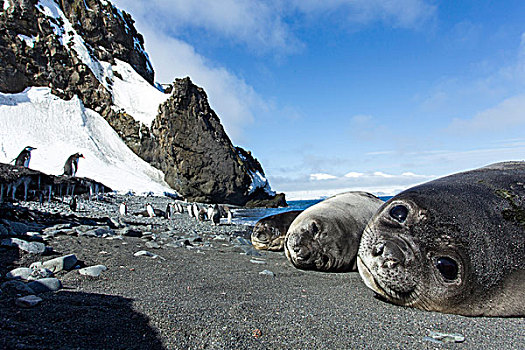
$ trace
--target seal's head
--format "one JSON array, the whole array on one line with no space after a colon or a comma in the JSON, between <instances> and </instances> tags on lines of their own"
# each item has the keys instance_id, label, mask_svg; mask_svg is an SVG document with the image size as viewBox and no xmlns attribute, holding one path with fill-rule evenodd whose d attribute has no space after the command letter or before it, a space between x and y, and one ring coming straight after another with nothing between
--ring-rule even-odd
<instances>
[{"instance_id":1,"label":"seal's head","mask_svg":"<svg viewBox=\"0 0 525 350\"><path fill-rule=\"evenodd\" d=\"M255 248L261 250L273 250L271 251L282 250L284 241L284 236L278 228L273 226L268 223L260 222L255 225L252 233L251 238L252 243Z\"/></svg>"},{"instance_id":2,"label":"seal's head","mask_svg":"<svg viewBox=\"0 0 525 350\"><path fill-rule=\"evenodd\" d=\"M294 221L291 225L286 235L285 242L285 254L295 267L302 269L313 269L321 271L343 271L351 269L354 264L354 260L357 248L357 243L353 248L352 254L352 245L347 243L349 241L344 235L344 229L337 228L338 222L323 220L321 218L309 217L307 219Z\"/></svg>"},{"instance_id":3,"label":"seal's head","mask_svg":"<svg viewBox=\"0 0 525 350\"><path fill-rule=\"evenodd\" d=\"M459 306L464 304L472 289L477 288L471 272L471 264L468 250L464 240L457 236L458 229L453 216L449 216L440 211L440 206L425 207L424 201L417 202L417 196L412 197L409 195L395 197L384 205L369 222L364 231L359 248L357 262L359 272L365 284L383 298L395 304L415 307L426 310L456 313Z\"/></svg>"},{"instance_id":4,"label":"seal's head","mask_svg":"<svg viewBox=\"0 0 525 350\"><path fill-rule=\"evenodd\" d=\"M256 249L264 250L279 251L284 249L284 239L288 229L297 216L303 211L299 210L293 210L272 215L261 219L255 224L251 237L252 243Z\"/></svg>"}]
</instances>

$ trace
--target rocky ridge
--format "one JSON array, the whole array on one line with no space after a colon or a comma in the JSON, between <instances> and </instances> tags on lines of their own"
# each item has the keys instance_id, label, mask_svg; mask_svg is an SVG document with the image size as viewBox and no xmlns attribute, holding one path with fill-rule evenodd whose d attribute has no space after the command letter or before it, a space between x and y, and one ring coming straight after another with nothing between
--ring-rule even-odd
<instances>
[{"instance_id":1,"label":"rocky ridge","mask_svg":"<svg viewBox=\"0 0 525 350\"><path fill-rule=\"evenodd\" d=\"M0 15L0 91L10 93L19 92L30 86L49 86L54 94L63 99L69 99L77 95L85 106L99 113L117 132L129 148L142 158L164 172L166 182L182 196L193 201L230 203L240 205L286 206L284 195L276 195L272 192L259 163L247 152L233 146L214 111L210 107L203 89L194 85L189 78L174 80L169 98L159 107L159 111L150 126L140 122L132 112L115 106L114 83L124 78L116 68L119 60L127 63L153 88L154 72L144 47L143 37L136 31L131 16L113 6L109 1L99 0L4 0Z\"/></svg>"}]
</instances>

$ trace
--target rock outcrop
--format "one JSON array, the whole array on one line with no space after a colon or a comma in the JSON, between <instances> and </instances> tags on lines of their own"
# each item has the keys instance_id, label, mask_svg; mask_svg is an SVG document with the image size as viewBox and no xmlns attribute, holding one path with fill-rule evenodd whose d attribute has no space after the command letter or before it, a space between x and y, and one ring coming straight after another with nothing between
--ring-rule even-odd
<instances>
[{"instance_id":1,"label":"rock outcrop","mask_svg":"<svg viewBox=\"0 0 525 350\"><path fill-rule=\"evenodd\" d=\"M57 176L45 174L39 171L23 167L0 163L0 203L7 200L41 200L51 200L54 196L83 195L85 194L90 196L98 194L112 191L110 188L97 181L86 178L63 176Z\"/></svg>"},{"instance_id":2,"label":"rock outcrop","mask_svg":"<svg viewBox=\"0 0 525 350\"><path fill-rule=\"evenodd\" d=\"M139 156L164 172L166 181L182 196L193 201L228 203L239 205L256 205L271 206L286 205L283 194L277 196L271 190L261 166L248 152L233 146L214 111L210 107L203 89L194 85L189 78L177 79L170 88L170 96L159 108L158 114L150 125L142 124L133 113L115 106L114 81L123 77L114 68L117 60L126 62L148 83L154 86L154 71L145 50L143 37L136 31L131 16L113 6L108 0L48 0L41 2L34 0L4 0L4 6L0 10L0 91L8 93L19 92L30 86L49 86L54 94L65 100L77 95L85 106L97 112L106 119L128 146Z\"/></svg>"}]
</instances>

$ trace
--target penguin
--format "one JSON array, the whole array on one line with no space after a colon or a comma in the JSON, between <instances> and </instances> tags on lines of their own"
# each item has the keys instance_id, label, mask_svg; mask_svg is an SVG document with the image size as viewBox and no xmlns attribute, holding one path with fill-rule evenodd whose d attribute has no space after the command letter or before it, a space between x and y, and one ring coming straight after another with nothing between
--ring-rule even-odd
<instances>
[{"instance_id":1,"label":"penguin","mask_svg":"<svg viewBox=\"0 0 525 350\"><path fill-rule=\"evenodd\" d=\"M156 216L155 213L154 209L150 203L147 203L146 208L147 213L149 216L150 217L154 217Z\"/></svg>"},{"instance_id":2,"label":"penguin","mask_svg":"<svg viewBox=\"0 0 525 350\"><path fill-rule=\"evenodd\" d=\"M193 218L194 216L197 220L198 218L200 208L199 207L195 202L192 207L193 213Z\"/></svg>"},{"instance_id":3,"label":"penguin","mask_svg":"<svg viewBox=\"0 0 525 350\"><path fill-rule=\"evenodd\" d=\"M126 202L122 202L120 205L119 210L121 216L126 216L128 212L127 206Z\"/></svg>"},{"instance_id":4,"label":"penguin","mask_svg":"<svg viewBox=\"0 0 525 350\"><path fill-rule=\"evenodd\" d=\"M72 211L76 212L78 208L77 197L78 196L73 196L70 203L69 202L69 206Z\"/></svg>"},{"instance_id":5,"label":"penguin","mask_svg":"<svg viewBox=\"0 0 525 350\"><path fill-rule=\"evenodd\" d=\"M165 214L165 218L168 219L172 218L173 214L173 205L170 203L168 203L166 207Z\"/></svg>"},{"instance_id":6,"label":"penguin","mask_svg":"<svg viewBox=\"0 0 525 350\"><path fill-rule=\"evenodd\" d=\"M15 166L19 166L28 167L29 165L30 160L31 156L31 151L35 149L37 148L35 148L30 146L26 146L20 153L16 158L15 161Z\"/></svg>"},{"instance_id":7,"label":"penguin","mask_svg":"<svg viewBox=\"0 0 525 350\"><path fill-rule=\"evenodd\" d=\"M225 206L226 215L227 219L227 224L231 225L232 224L233 212L228 208L230 207Z\"/></svg>"},{"instance_id":8,"label":"penguin","mask_svg":"<svg viewBox=\"0 0 525 350\"><path fill-rule=\"evenodd\" d=\"M221 216L220 211L218 204L214 204L212 215L210 219L212 221L212 225L219 225Z\"/></svg>"},{"instance_id":9,"label":"penguin","mask_svg":"<svg viewBox=\"0 0 525 350\"><path fill-rule=\"evenodd\" d=\"M210 205L208 208L207 213L208 218L211 220L213 212L213 206Z\"/></svg>"},{"instance_id":10,"label":"penguin","mask_svg":"<svg viewBox=\"0 0 525 350\"><path fill-rule=\"evenodd\" d=\"M76 153L70 156L69 156L64 165L64 171L63 175L70 176L74 177L75 176L78 169L78 164L79 158L84 158L84 156L80 153Z\"/></svg>"}]
</instances>

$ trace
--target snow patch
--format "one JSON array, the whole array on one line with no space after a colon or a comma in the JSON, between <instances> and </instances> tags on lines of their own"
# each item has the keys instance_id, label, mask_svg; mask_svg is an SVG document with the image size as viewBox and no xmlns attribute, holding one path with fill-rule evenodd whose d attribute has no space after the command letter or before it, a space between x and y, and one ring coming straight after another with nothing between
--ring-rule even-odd
<instances>
[{"instance_id":1,"label":"snow patch","mask_svg":"<svg viewBox=\"0 0 525 350\"><path fill-rule=\"evenodd\" d=\"M115 59L116 65L111 69L119 74L113 78L113 101L116 106L124 110L136 120L141 122L150 128L153 121L157 115L159 106L168 99L170 95L163 93L149 83L131 67L128 63Z\"/></svg>"},{"instance_id":2,"label":"snow patch","mask_svg":"<svg viewBox=\"0 0 525 350\"><path fill-rule=\"evenodd\" d=\"M269 183L265 176L258 171L254 172L249 170L249 174L252 179L252 182L249 188L249 194L253 193L256 189L261 188L267 193L271 196L275 196L276 195L275 191L272 191Z\"/></svg>"},{"instance_id":3,"label":"snow patch","mask_svg":"<svg viewBox=\"0 0 525 350\"><path fill-rule=\"evenodd\" d=\"M35 37L30 37L22 34L18 34L17 37L22 41L26 43L26 45L32 48L33 48L35 43L36 39Z\"/></svg>"},{"instance_id":4,"label":"snow patch","mask_svg":"<svg viewBox=\"0 0 525 350\"><path fill-rule=\"evenodd\" d=\"M76 96L67 102L52 94L49 88L33 87L17 94L8 94L0 93L0 151L0 162L8 163L15 158L24 147L29 145L38 148L32 152L30 168L50 174L59 175L63 174L63 165L68 156L77 152L82 152L86 159L80 159L77 176L92 178L118 191L126 192L133 191L137 193L151 192L161 195L165 192L174 192L163 179L165 175L140 158L129 149L106 121L95 111L85 108L80 100Z\"/></svg>"}]
</instances>

